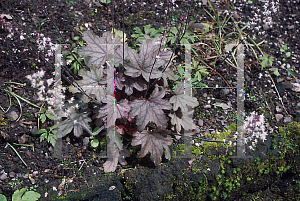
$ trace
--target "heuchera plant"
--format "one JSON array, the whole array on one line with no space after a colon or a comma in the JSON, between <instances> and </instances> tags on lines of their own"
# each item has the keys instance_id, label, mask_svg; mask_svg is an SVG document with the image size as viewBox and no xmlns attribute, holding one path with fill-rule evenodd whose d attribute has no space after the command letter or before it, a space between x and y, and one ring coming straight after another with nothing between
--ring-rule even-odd
<instances>
[{"instance_id":1,"label":"heuchera plant","mask_svg":"<svg viewBox=\"0 0 300 201\"><path fill-rule=\"evenodd\" d=\"M188 106L193 108L199 105L196 98L184 93L184 83L178 83L175 87L175 93L172 94L170 89L167 88L168 84L168 79L175 80L173 71L167 66L172 55L172 52L165 49L166 39L160 36L151 40L149 36L145 34L145 38L139 46L139 53L134 49L129 48L126 43L115 45L104 45L107 44L116 44L120 42L120 37L113 37L111 32L105 32L101 38L90 31L83 32L83 39L86 41L87 45L78 50L78 54L83 55L87 68L79 70L79 74L82 78L82 80L77 81L87 94L104 104L96 112L93 118L103 121L109 140L108 147L113 147L113 159L108 159L104 164L104 172L112 172L116 170L118 162L123 165L127 164L125 158L131 155L126 146L123 146L122 137L126 133L133 135L132 146L141 145L141 149L138 153L137 157L143 157L150 152L150 158L157 166L161 161L164 150L166 159L171 159L169 146L173 143L168 128L174 125L179 133L182 129L191 130L196 128L192 118L188 116L193 113L193 110L189 111ZM71 115L73 120L67 119L62 122L59 126L59 131L64 136L71 132L74 127L74 135L78 137L82 135L84 127L89 129L89 124L92 120L83 110L74 108ZM107 83L111 78L108 72L109 61L108 60L108 53L114 51L114 81L115 87L114 96L107 94ZM83 95L80 102L85 105L90 101L87 97ZM155 80L162 78L164 82L158 82L151 88L147 89ZM74 87L68 90L73 93L79 93L78 89ZM167 91L168 93L169 98L165 97ZM166 116L167 112L171 120Z\"/></svg>"}]
</instances>

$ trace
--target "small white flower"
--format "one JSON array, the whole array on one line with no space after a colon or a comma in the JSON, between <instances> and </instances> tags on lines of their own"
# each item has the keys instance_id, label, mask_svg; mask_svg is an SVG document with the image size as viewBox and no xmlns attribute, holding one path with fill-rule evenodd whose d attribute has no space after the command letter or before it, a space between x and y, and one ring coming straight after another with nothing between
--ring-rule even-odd
<instances>
[{"instance_id":1,"label":"small white flower","mask_svg":"<svg viewBox=\"0 0 300 201\"><path fill-rule=\"evenodd\" d=\"M46 80L48 87L54 82L53 78L49 79Z\"/></svg>"},{"instance_id":2,"label":"small white flower","mask_svg":"<svg viewBox=\"0 0 300 201\"><path fill-rule=\"evenodd\" d=\"M67 60L66 64L67 62L67 65L70 65L72 62L72 60Z\"/></svg>"},{"instance_id":3,"label":"small white flower","mask_svg":"<svg viewBox=\"0 0 300 201\"><path fill-rule=\"evenodd\" d=\"M32 76L30 75L26 75L28 76L24 76L31 81L32 80Z\"/></svg>"},{"instance_id":4,"label":"small white flower","mask_svg":"<svg viewBox=\"0 0 300 201\"><path fill-rule=\"evenodd\" d=\"M43 85L44 81L40 80L37 86L39 87Z\"/></svg>"},{"instance_id":5,"label":"small white flower","mask_svg":"<svg viewBox=\"0 0 300 201\"><path fill-rule=\"evenodd\" d=\"M210 171L210 168L207 168L208 171Z\"/></svg>"},{"instance_id":6,"label":"small white flower","mask_svg":"<svg viewBox=\"0 0 300 201\"><path fill-rule=\"evenodd\" d=\"M71 99L67 101L70 103L72 103L74 101L74 97L71 97Z\"/></svg>"},{"instance_id":7,"label":"small white flower","mask_svg":"<svg viewBox=\"0 0 300 201\"><path fill-rule=\"evenodd\" d=\"M43 92L45 92L45 86L44 85L40 87L40 91Z\"/></svg>"},{"instance_id":8,"label":"small white flower","mask_svg":"<svg viewBox=\"0 0 300 201\"><path fill-rule=\"evenodd\" d=\"M47 100L46 100L49 105L54 105L55 103L55 99L53 98L47 98Z\"/></svg>"},{"instance_id":9,"label":"small white flower","mask_svg":"<svg viewBox=\"0 0 300 201\"><path fill-rule=\"evenodd\" d=\"M30 85L34 88L36 88L36 80L34 79L33 78L31 82L32 84Z\"/></svg>"},{"instance_id":10,"label":"small white flower","mask_svg":"<svg viewBox=\"0 0 300 201\"><path fill-rule=\"evenodd\" d=\"M45 100L41 91L40 91L36 94L38 95L38 99L36 100L44 101Z\"/></svg>"},{"instance_id":11,"label":"small white flower","mask_svg":"<svg viewBox=\"0 0 300 201\"><path fill-rule=\"evenodd\" d=\"M41 71L38 72L34 74L36 77L37 78L42 78L44 76L45 72L45 70L44 72L42 68Z\"/></svg>"}]
</instances>

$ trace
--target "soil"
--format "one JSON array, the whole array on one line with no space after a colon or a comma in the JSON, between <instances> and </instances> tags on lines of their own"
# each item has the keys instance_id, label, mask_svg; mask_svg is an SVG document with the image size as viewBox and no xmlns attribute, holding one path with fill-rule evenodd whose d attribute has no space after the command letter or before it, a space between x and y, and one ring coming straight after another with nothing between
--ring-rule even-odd
<instances>
[{"instance_id":1,"label":"soil","mask_svg":"<svg viewBox=\"0 0 300 201\"><path fill-rule=\"evenodd\" d=\"M53 44L71 44L75 42L74 36L81 36L80 28L93 30L97 35L112 29L124 30L130 47L136 41L131 36L135 27L142 28L148 24L157 29L166 24L172 14L176 27L180 24L180 17L187 16L201 22L212 23L212 18L205 12L214 13L208 3L197 4L203 1L176 1L172 4L156 1L125 1L124 5L119 1L107 4L88 1L60 0L45 1L39 0L7 0L0 3L0 14L7 14L5 21L10 23L14 33L8 32L9 24L0 26L1 55L0 60L0 104L4 119L11 119L0 127L0 194L4 194L9 200L14 191L23 187L32 188L41 194L41 200L189 200L194 199L189 187L200 188L194 184L200 180L220 173L218 162L205 156L192 166L187 159L174 158L169 161L164 159L160 166L155 167L148 155L141 159L136 158L136 153L127 159L128 163L125 170L119 166L115 173L104 173L103 164L106 160L100 148L94 149L83 142L88 133L78 138L71 134L63 139L63 150L64 156L62 160L53 157L54 148L47 141L42 141L34 131L37 127L46 129L51 123L42 124L37 118L38 109L23 101L20 102L23 115L17 123L9 114L20 113L20 108L15 98L8 96L4 89L10 91L41 107L42 102L38 101L37 89L33 88L26 77L42 69L46 72L42 80L53 78L54 64L54 56L37 48L38 33L50 38ZM248 35L259 45L260 49L253 47L259 58L264 53L274 58L273 65L262 70L248 42L245 46L245 112L263 111L270 133L277 132L278 127L288 125L291 121L300 122L300 94L291 87L294 82L300 84L300 50L299 46L300 14L300 0L259 1L226 1L210 1L219 12L221 19L225 18L229 6L233 11L233 18L238 22L250 22L249 26L243 30ZM201 133L213 133L222 130L235 122L236 100L237 95L234 87L236 83L236 69L220 58L204 60L208 65L209 74L200 81L213 88L194 88L193 94L200 104L195 110L193 118ZM228 200L252 200L256 197L265 200L299 200L299 176L299 145L292 154L284 157L285 165L292 167L279 177L272 177L271 173L255 184L243 186L243 189L229 196ZM253 159L259 157L272 161L270 155L277 155L279 149L271 149L272 140L281 141L270 134L265 142L258 145L256 153L247 149L247 153L253 155ZM254 161L233 159L233 167L228 165L226 172L236 167L243 168ZM176 74L176 65L184 61L182 48L177 48L176 52L178 56L172 67ZM204 57L212 57L216 55L200 46L196 51ZM233 107L225 112L220 112L220 107L213 106L214 103L224 103ZM192 170L207 167L203 164L210 164L211 170L206 174L196 173ZM27 164L23 163L8 143L13 146ZM273 74L269 69L278 69L279 77ZM26 83L23 87L7 82ZM287 45L287 51L281 52L282 45ZM221 149L218 153L211 149L211 155L226 151ZM209 199L209 195L203 195L199 200ZM167 16L166 11L170 7L175 7ZM231 38L226 36L230 30L223 35L228 42ZM174 141L173 148L182 141ZM286 57L285 52L290 52L292 56ZM6 114L9 103L11 97L11 106ZM48 18L42 23L38 21ZM22 32L26 34L22 40ZM211 66L217 66L216 70ZM179 18L176 22L175 17ZM247 192L244 196L243 191Z\"/></svg>"}]
</instances>

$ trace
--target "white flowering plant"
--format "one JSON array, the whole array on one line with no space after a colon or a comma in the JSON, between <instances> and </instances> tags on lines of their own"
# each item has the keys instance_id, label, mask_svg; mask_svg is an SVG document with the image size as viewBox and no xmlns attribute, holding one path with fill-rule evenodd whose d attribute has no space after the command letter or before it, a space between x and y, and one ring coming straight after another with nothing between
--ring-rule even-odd
<instances>
[{"instance_id":1,"label":"white flowering plant","mask_svg":"<svg viewBox=\"0 0 300 201\"><path fill-rule=\"evenodd\" d=\"M245 143L250 142L253 144L248 147L253 150L257 143L258 143L258 139L262 140L263 142L266 140L266 136L269 134L266 131L266 129L264 123L264 115L260 115L256 112L254 111L250 113L251 115L246 117L245 121L244 122L244 128L246 135L245 139Z\"/></svg>"}]
</instances>

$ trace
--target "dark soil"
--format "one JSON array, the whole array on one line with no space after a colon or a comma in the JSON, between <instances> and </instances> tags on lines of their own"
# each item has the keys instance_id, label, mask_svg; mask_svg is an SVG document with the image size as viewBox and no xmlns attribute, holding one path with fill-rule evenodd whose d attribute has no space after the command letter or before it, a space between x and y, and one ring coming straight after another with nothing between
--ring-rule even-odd
<instances>
[{"instance_id":1,"label":"dark soil","mask_svg":"<svg viewBox=\"0 0 300 201\"><path fill-rule=\"evenodd\" d=\"M38 110L25 102L21 102L23 115L19 121L8 121L6 125L0 126L0 193L10 198L16 189L34 187L41 195L41 200L195 200L190 190L202 187L197 182L220 172L218 163L205 156L193 166L188 163L188 159L180 159L164 160L162 165L155 168L148 155L142 159L137 159L135 154L127 160L129 165L123 171L120 165L115 173L105 174L103 170L105 159L98 148L96 151L83 143L83 138L88 136L87 133L79 138L69 135L63 139L63 161L53 157L53 147L45 141L40 142L40 137L32 132L36 127L47 128L51 123L38 124L37 115ZM57 0L48 1L36 0L5 0L0 3L0 14L8 14L13 19L7 19L14 31L14 36L8 37L10 33L5 27L0 28L0 85L0 106L6 111L9 105L9 98L3 89L9 90L35 104L41 106L42 102L38 100L37 91L25 77L43 69L45 73L44 80L53 78L54 64L54 56L44 56L47 54L39 50L36 42L38 36L31 33L41 33L50 38L53 44L74 42L74 36L81 36L79 27L89 28L98 35L113 28L126 31L129 46L135 42L130 36L134 33L134 28L150 24L157 29L162 26L166 26L166 11L169 5L160 1L127 1L123 6L120 0L112 4L94 3L89 1ZM270 129L268 133L277 132L278 128L293 121L300 122L300 93L292 90L289 83L300 83L300 50L299 46L300 14L300 0L261 1L255 0L250 4L245 1L212 1L213 6L219 9L221 19L225 16L229 6L234 12L234 19L238 22L249 22L250 26L243 31L260 44L261 51L274 59L272 68L278 68L280 76L276 76L262 69L250 48L245 48L245 96L245 110L247 114L253 111L264 111L266 120ZM236 70L221 59L205 61L219 67L215 70L209 69L210 74L201 81L213 88L199 88L194 90L194 95L200 104L195 110L194 121L197 125L204 123L199 128L202 133L221 131L235 121L236 99L236 91L233 87L236 83ZM231 195L228 200L252 200L256 198L260 200L300 200L299 185L294 181L299 179L299 145L294 154L285 156L285 164L291 167L289 171L279 177L269 174L257 183L244 185L241 191ZM177 6L171 14L179 17L187 15L201 22L212 22L211 18L203 9L213 13L209 5L190 5L193 1L175 1ZM269 135L266 142L258 145L256 152L247 151L247 153L270 160L269 154L276 156L278 149L270 149L273 138ZM7 113L14 111L19 115L20 111L17 100L11 97L12 105ZM217 102L232 105L232 109L220 112L220 108L212 105ZM211 171L206 174L191 171L205 166L210 163ZM292 55L283 60L287 56L279 50L285 44ZM26 163L27 167L7 144L12 144ZM234 167L243 167L243 162L233 158ZM15 84L5 84L4 82L27 83L23 88ZM49 17L40 28L38 21ZM25 41L20 39L20 33L26 33ZM209 195L203 195L199 200L209 199ZM179 57L174 66L179 63L185 60ZM183 50L179 48L176 53L183 55ZM65 184L58 188L64 178ZM230 84L230 90L216 87L229 87ZM258 57L263 55L256 49ZM22 146L13 143L32 145ZM234 168L228 165L228 171ZM206 53L209 57L215 54ZM291 69L292 74L285 69ZM10 117L3 115L6 120ZM248 194L242 195L243 190ZM57 195L67 196L62 198Z\"/></svg>"}]
</instances>

